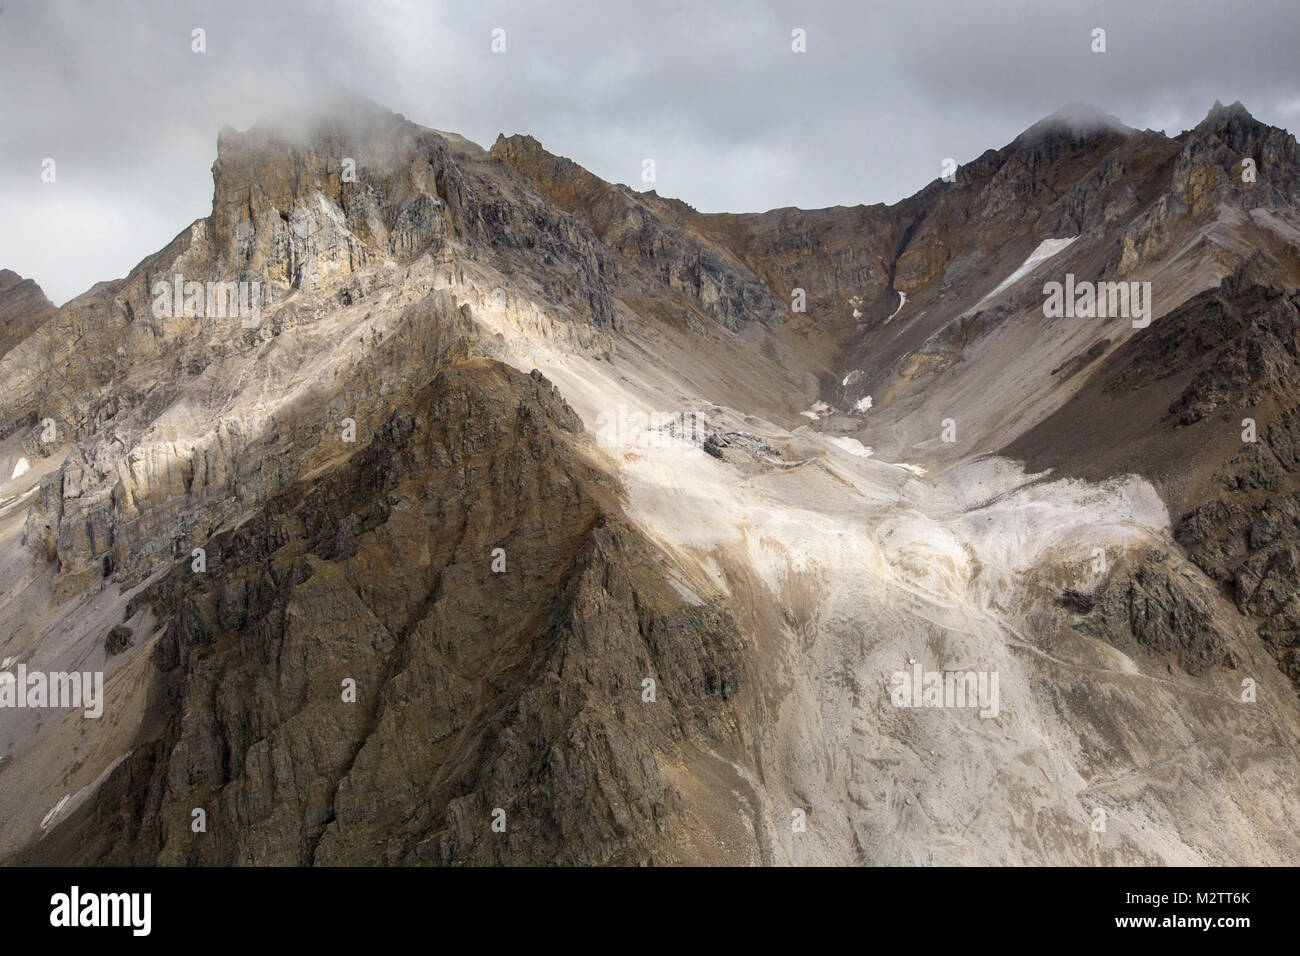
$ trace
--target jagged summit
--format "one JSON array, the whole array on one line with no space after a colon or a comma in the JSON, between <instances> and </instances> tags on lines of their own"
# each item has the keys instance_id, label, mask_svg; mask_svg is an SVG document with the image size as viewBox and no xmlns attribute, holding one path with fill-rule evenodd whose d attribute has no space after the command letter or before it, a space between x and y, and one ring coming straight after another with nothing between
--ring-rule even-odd
<instances>
[{"instance_id":1,"label":"jagged summit","mask_svg":"<svg viewBox=\"0 0 1300 956\"><path fill-rule=\"evenodd\" d=\"M1248 108L1238 100L1227 106L1216 100L1203 119L1192 128L1181 133L1177 138L1180 142L1197 137L1203 138L1213 136L1230 139L1239 144L1244 141L1263 138L1290 139L1294 141L1294 135L1285 130L1270 126L1255 118Z\"/></svg>"},{"instance_id":2,"label":"jagged summit","mask_svg":"<svg viewBox=\"0 0 1300 956\"><path fill-rule=\"evenodd\" d=\"M1223 189L1229 189L1235 194L1249 193L1255 197L1255 206L1265 208L1300 203L1300 145L1292 133L1259 121L1238 101L1226 107L1217 101L1203 120L1192 129L1181 133L1176 140L1184 148L1176 178L1191 177L1193 182L1213 175Z\"/></svg>"},{"instance_id":3,"label":"jagged summit","mask_svg":"<svg viewBox=\"0 0 1300 956\"><path fill-rule=\"evenodd\" d=\"M384 155L390 161L399 161L405 147L422 134L432 133L464 142L460 137L424 127L368 99L341 92L312 109L267 117L242 132L225 126L218 135L218 162L223 155L245 157L251 152L272 151L286 147L335 149L351 146L352 150ZM1098 138L1101 145L1113 145L1113 137L1129 137L1137 131L1093 104L1072 101L1026 128L1006 148L1038 147L1048 138ZM489 150L494 155L512 155L522 162L545 155L550 177L557 182L570 182L591 174L573 159L549 153L535 137L527 133L499 134ZM1272 129L1258 122L1239 101L1225 107L1217 100L1197 128L1221 129L1234 122L1239 126L1253 124L1264 130ZM659 196L655 190L636 190L639 194L674 203L680 200Z\"/></svg>"},{"instance_id":4,"label":"jagged summit","mask_svg":"<svg viewBox=\"0 0 1300 956\"><path fill-rule=\"evenodd\" d=\"M1205 120L1210 120L1223 117L1235 117L1254 120L1254 117L1241 101L1235 101L1226 107L1217 98L1207 113Z\"/></svg>"},{"instance_id":5,"label":"jagged summit","mask_svg":"<svg viewBox=\"0 0 1300 956\"><path fill-rule=\"evenodd\" d=\"M1227 129L1242 129L1253 128L1261 130L1272 130L1277 129L1258 120L1239 100L1225 106L1216 100L1205 116L1190 132L1209 130L1220 131ZM1277 132L1286 133L1282 129Z\"/></svg>"}]
</instances>

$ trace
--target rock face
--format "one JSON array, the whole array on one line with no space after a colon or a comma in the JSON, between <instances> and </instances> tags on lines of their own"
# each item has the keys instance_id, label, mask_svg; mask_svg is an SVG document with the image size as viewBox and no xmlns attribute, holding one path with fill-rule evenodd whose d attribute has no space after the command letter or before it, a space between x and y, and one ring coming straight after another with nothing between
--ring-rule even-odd
<instances>
[{"instance_id":1,"label":"rock face","mask_svg":"<svg viewBox=\"0 0 1300 956\"><path fill-rule=\"evenodd\" d=\"M1171 659L1190 674L1202 674L1212 667L1236 668L1231 649L1233 621L1216 608L1216 591L1186 568L1179 568L1166 552L1154 551L1144 556L1135 568L1126 568L1112 577L1101 592L1088 600L1096 607L1075 607L1090 616L1081 628L1124 649L1133 642L1162 659Z\"/></svg>"},{"instance_id":2,"label":"rock face","mask_svg":"<svg viewBox=\"0 0 1300 956\"><path fill-rule=\"evenodd\" d=\"M57 311L36 283L29 279L25 279L10 270L0 268L0 357L26 338L45 321L52 317Z\"/></svg>"},{"instance_id":3,"label":"rock face","mask_svg":"<svg viewBox=\"0 0 1300 956\"><path fill-rule=\"evenodd\" d=\"M734 332L753 321L777 322L783 311L772 292L752 273L724 250L704 240L691 229L690 219L698 214L683 203L659 198L653 191L640 195L624 186L611 186L567 159L547 153L535 139L527 136L498 137L491 154L527 177L549 202L582 220L608 249L658 297L665 286L691 308Z\"/></svg>"},{"instance_id":4,"label":"rock face","mask_svg":"<svg viewBox=\"0 0 1300 956\"><path fill-rule=\"evenodd\" d=\"M489 152L366 103L345 102L327 116L220 132L212 211L130 272L54 309L30 282L0 274L0 655L35 667L103 670L108 690L103 721L0 710L0 862L209 865L1297 863L1300 519L1300 158L1294 138L1221 105L1180 138L1132 130L1095 111L1065 110L896 205L719 215L601 180L526 136L500 137ZM1152 284L1147 315L1048 315L1041 289L1065 278ZM930 706L896 690L914 671L999 678L1000 698ZM1090 825L1100 807L1112 824L1100 837Z\"/></svg>"},{"instance_id":5,"label":"rock face","mask_svg":"<svg viewBox=\"0 0 1300 956\"><path fill-rule=\"evenodd\" d=\"M1240 611L1258 622L1259 633L1298 690L1300 686L1300 571L1297 561L1300 545L1300 407L1296 405L1269 424L1257 441L1248 443L1220 469L1205 496L1206 500L1187 513L1176 528L1176 538L1209 576L1227 588Z\"/></svg>"}]
</instances>

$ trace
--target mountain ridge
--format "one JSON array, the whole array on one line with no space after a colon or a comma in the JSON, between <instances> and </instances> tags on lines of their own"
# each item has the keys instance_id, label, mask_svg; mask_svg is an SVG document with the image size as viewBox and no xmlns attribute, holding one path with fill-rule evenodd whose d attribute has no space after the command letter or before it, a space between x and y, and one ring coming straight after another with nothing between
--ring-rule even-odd
<instances>
[{"instance_id":1,"label":"mountain ridge","mask_svg":"<svg viewBox=\"0 0 1300 956\"><path fill-rule=\"evenodd\" d=\"M1128 129L1069 107L896 204L718 215L602 180L526 136L499 137L489 150L358 100L342 117L220 133L212 210L130 271L37 318L1 357L0 580L1 654L31 665L103 668L112 705L105 723L0 712L0 859L26 863L1088 863L1295 862L1299 809L1283 783L1300 771L1293 588L1300 528L1293 515L1300 157L1293 137L1219 105L1181 138ZM887 676L920 657L927 668L993 670L1009 695L996 718L891 705ZM1151 282L1147 327L1122 316L1048 317L1038 289L1069 272L1089 281ZM1139 447L1169 448L1169 474L1153 470L1098 418L1097 407L1133 423ZM188 315L174 303L256 283L256 314L226 304ZM1253 409L1262 442L1244 446L1236 420ZM1259 687L1256 707L1238 700L1242 675ZM1114 820L1107 838L1090 828L1098 807Z\"/></svg>"}]
</instances>

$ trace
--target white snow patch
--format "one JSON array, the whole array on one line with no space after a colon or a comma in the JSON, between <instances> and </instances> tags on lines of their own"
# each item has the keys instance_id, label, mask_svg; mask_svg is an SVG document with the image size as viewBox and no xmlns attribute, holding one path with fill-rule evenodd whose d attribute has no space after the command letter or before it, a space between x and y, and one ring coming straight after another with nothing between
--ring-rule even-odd
<instances>
[{"instance_id":1,"label":"white snow patch","mask_svg":"<svg viewBox=\"0 0 1300 956\"><path fill-rule=\"evenodd\" d=\"M1000 293L1009 288L1028 274L1041 263L1055 256L1077 240L1078 236L1062 238L1051 238L1043 240L1027 258L1024 263L979 302L977 306L992 299Z\"/></svg>"},{"instance_id":2,"label":"white snow patch","mask_svg":"<svg viewBox=\"0 0 1300 956\"><path fill-rule=\"evenodd\" d=\"M853 412L862 413L872 408L873 402L872 396L868 395L856 402L853 407Z\"/></svg>"},{"instance_id":3,"label":"white snow patch","mask_svg":"<svg viewBox=\"0 0 1300 956\"><path fill-rule=\"evenodd\" d=\"M19 459L14 468L11 477L12 481L30 470L30 463L27 458L23 457Z\"/></svg>"},{"instance_id":4,"label":"white snow patch","mask_svg":"<svg viewBox=\"0 0 1300 956\"><path fill-rule=\"evenodd\" d=\"M859 370L852 370L842 379L842 386L847 387L859 380L862 376L863 372Z\"/></svg>"},{"instance_id":5,"label":"white snow patch","mask_svg":"<svg viewBox=\"0 0 1300 956\"><path fill-rule=\"evenodd\" d=\"M898 294L900 297L900 303L893 313L885 320L887 322L891 320L900 312L906 303L907 297L905 293L899 291Z\"/></svg>"},{"instance_id":6,"label":"white snow patch","mask_svg":"<svg viewBox=\"0 0 1300 956\"><path fill-rule=\"evenodd\" d=\"M873 454L873 450L869 447L865 446L858 440L850 437L828 436L831 442L853 455L864 458L869 457Z\"/></svg>"}]
</instances>

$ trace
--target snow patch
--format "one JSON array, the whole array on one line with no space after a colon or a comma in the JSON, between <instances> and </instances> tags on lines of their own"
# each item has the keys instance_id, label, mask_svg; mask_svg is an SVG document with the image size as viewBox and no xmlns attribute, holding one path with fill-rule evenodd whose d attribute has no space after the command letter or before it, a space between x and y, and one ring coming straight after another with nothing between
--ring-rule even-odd
<instances>
[{"instance_id":1,"label":"snow patch","mask_svg":"<svg viewBox=\"0 0 1300 956\"><path fill-rule=\"evenodd\" d=\"M870 447L864 446L859 440L849 437L829 436L829 440L834 444L853 455L864 458L869 457L874 453Z\"/></svg>"},{"instance_id":2,"label":"snow patch","mask_svg":"<svg viewBox=\"0 0 1300 956\"><path fill-rule=\"evenodd\" d=\"M899 291L898 294L900 297L900 302L898 306L895 310L885 321L888 322L900 312L906 303L907 297L905 293Z\"/></svg>"},{"instance_id":3,"label":"snow patch","mask_svg":"<svg viewBox=\"0 0 1300 956\"><path fill-rule=\"evenodd\" d=\"M1042 241L1020 267L1019 267L999 285L977 303L977 307L990 300L1013 285L1028 274L1041 263L1055 256L1076 241L1079 236L1061 238L1050 238Z\"/></svg>"},{"instance_id":4,"label":"snow patch","mask_svg":"<svg viewBox=\"0 0 1300 956\"><path fill-rule=\"evenodd\" d=\"M853 411L857 413L862 413L872 408L873 402L872 396L868 395L856 402L853 407Z\"/></svg>"},{"instance_id":5,"label":"snow patch","mask_svg":"<svg viewBox=\"0 0 1300 956\"><path fill-rule=\"evenodd\" d=\"M25 473L30 470L30 461L26 458L22 456L15 465L10 480L16 479Z\"/></svg>"},{"instance_id":6,"label":"snow patch","mask_svg":"<svg viewBox=\"0 0 1300 956\"><path fill-rule=\"evenodd\" d=\"M71 797L71 794L65 794L58 802L54 808L47 813L41 822L40 829L45 830L57 815L64 809Z\"/></svg>"}]
</instances>

